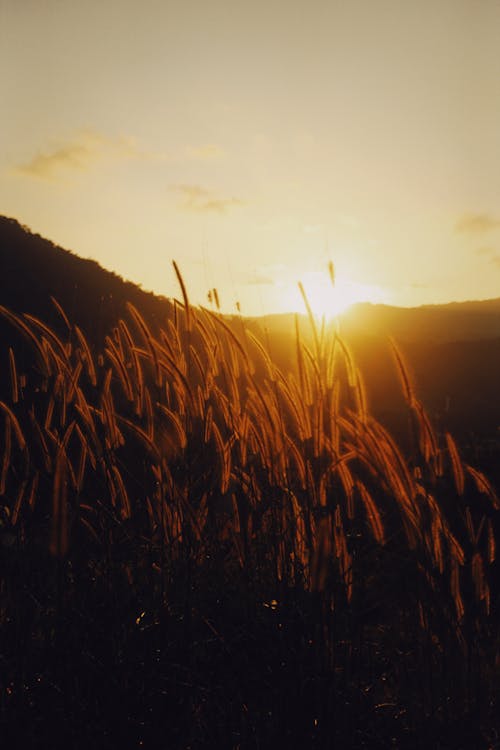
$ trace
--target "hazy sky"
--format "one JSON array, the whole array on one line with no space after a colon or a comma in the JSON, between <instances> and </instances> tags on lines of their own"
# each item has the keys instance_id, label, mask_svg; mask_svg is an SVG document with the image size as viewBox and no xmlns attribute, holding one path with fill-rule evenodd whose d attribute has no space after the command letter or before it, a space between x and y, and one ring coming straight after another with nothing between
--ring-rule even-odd
<instances>
[{"instance_id":1,"label":"hazy sky","mask_svg":"<svg viewBox=\"0 0 500 750\"><path fill-rule=\"evenodd\" d=\"M336 263L340 295L369 297L403 305L500 296L500 2L496 0L308 0L215 0L171 2L167 0L0 0L0 212L18 219L37 232L159 293L178 295L170 260L177 259L194 300L204 301L208 288L216 285L227 310L238 300L247 314L295 307L297 279L302 279L318 299L329 259Z\"/></svg>"}]
</instances>

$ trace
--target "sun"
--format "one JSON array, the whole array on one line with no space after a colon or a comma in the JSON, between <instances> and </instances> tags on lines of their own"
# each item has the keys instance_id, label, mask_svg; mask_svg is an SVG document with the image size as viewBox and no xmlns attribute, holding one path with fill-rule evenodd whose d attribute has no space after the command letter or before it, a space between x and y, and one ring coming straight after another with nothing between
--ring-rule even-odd
<instances>
[{"instance_id":1,"label":"sun","mask_svg":"<svg viewBox=\"0 0 500 750\"><path fill-rule=\"evenodd\" d=\"M351 305L361 302L367 302L378 303L387 302L387 294L378 286L356 282L343 277L337 277L333 285L328 273L316 272L308 272L303 275L302 285L312 312L315 316L329 320L343 314ZM282 305L289 310L305 313L305 304L297 284L294 288L290 287L283 291Z\"/></svg>"}]
</instances>

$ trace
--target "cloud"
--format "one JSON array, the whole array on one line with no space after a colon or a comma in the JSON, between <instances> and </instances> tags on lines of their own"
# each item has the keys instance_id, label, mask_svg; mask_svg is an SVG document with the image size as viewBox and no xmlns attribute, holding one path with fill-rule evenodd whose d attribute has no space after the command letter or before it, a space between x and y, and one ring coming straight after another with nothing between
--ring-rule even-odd
<instances>
[{"instance_id":1,"label":"cloud","mask_svg":"<svg viewBox=\"0 0 500 750\"><path fill-rule=\"evenodd\" d=\"M175 185L170 188L182 197L181 208L186 211L201 212L225 213L231 208L245 205L243 201L235 197L223 198L214 195L212 191L208 190L197 185Z\"/></svg>"},{"instance_id":2,"label":"cloud","mask_svg":"<svg viewBox=\"0 0 500 750\"><path fill-rule=\"evenodd\" d=\"M196 147L186 147L186 153L189 159L196 160L205 161L217 159L224 155L224 151L216 145L212 144L207 144Z\"/></svg>"},{"instance_id":3,"label":"cloud","mask_svg":"<svg viewBox=\"0 0 500 750\"><path fill-rule=\"evenodd\" d=\"M456 222L455 229L459 234L460 233L478 234L500 228L500 219L497 218L489 214L476 214L471 213L465 214Z\"/></svg>"},{"instance_id":4,"label":"cloud","mask_svg":"<svg viewBox=\"0 0 500 750\"><path fill-rule=\"evenodd\" d=\"M92 130L82 130L75 134L72 138L45 151L41 151L36 154L27 162L17 166L15 170L18 174L45 180L55 180L64 172L73 171L86 172L95 164L106 159L122 159L138 157L147 155L138 149L133 139L122 136L110 138Z\"/></svg>"},{"instance_id":5,"label":"cloud","mask_svg":"<svg viewBox=\"0 0 500 750\"><path fill-rule=\"evenodd\" d=\"M493 265L500 268L500 255L495 248L486 246L476 248L475 254L485 258L489 264Z\"/></svg>"}]
</instances>

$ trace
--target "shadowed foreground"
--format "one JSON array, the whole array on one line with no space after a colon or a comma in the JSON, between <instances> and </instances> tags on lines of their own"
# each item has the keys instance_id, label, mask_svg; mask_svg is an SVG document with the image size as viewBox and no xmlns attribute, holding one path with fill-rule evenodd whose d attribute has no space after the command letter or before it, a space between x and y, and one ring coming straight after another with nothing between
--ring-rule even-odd
<instances>
[{"instance_id":1,"label":"shadowed foreground","mask_svg":"<svg viewBox=\"0 0 500 750\"><path fill-rule=\"evenodd\" d=\"M344 747L496 747L500 658L497 542L499 501L487 478L463 461L451 434L437 435L415 395L397 350L394 357L407 403L410 451L406 456L368 409L358 371L342 340L333 332L297 328L295 362L288 373L279 370L261 341L239 319L230 325L215 312L191 307L179 273L184 301L154 334L134 306L98 347L59 310L64 336L32 317L1 308L13 336L2 349L0 418L1 592L0 631L1 733L18 747L319 748Z\"/></svg>"}]
</instances>

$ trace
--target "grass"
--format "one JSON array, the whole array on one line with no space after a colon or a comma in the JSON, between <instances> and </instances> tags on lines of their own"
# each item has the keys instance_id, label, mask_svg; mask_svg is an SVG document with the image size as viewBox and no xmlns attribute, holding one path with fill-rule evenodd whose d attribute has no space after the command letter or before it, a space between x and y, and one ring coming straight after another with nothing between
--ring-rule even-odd
<instances>
[{"instance_id":1,"label":"grass","mask_svg":"<svg viewBox=\"0 0 500 750\"><path fill-rule=\"evenodd\" d=\"M265 344L246 329L244 318L232 323L213 310L191 306L180 271L175 267L183 297L162 329L152 332L136 307L107 335L99 352L58 308L68 334L63 339L38 319L0 309L32 350L33 367L19 374L15 346L7 349L9 389L0 403L3 436L0 444L1 564L2 702L4 729L27 746L142 746L246 748L275 747L389 747L393 736L398 747L474 747L493 740L500 656L496 550L499 499L485 476L463 462L452 435L437 435L418 400L397 347L393 350L408 408L413 450L405 456L385 428L370 415L359 373L347 348L335 331L296 319L296 366L282 373Z\"/></svg>"}]
</instances>

